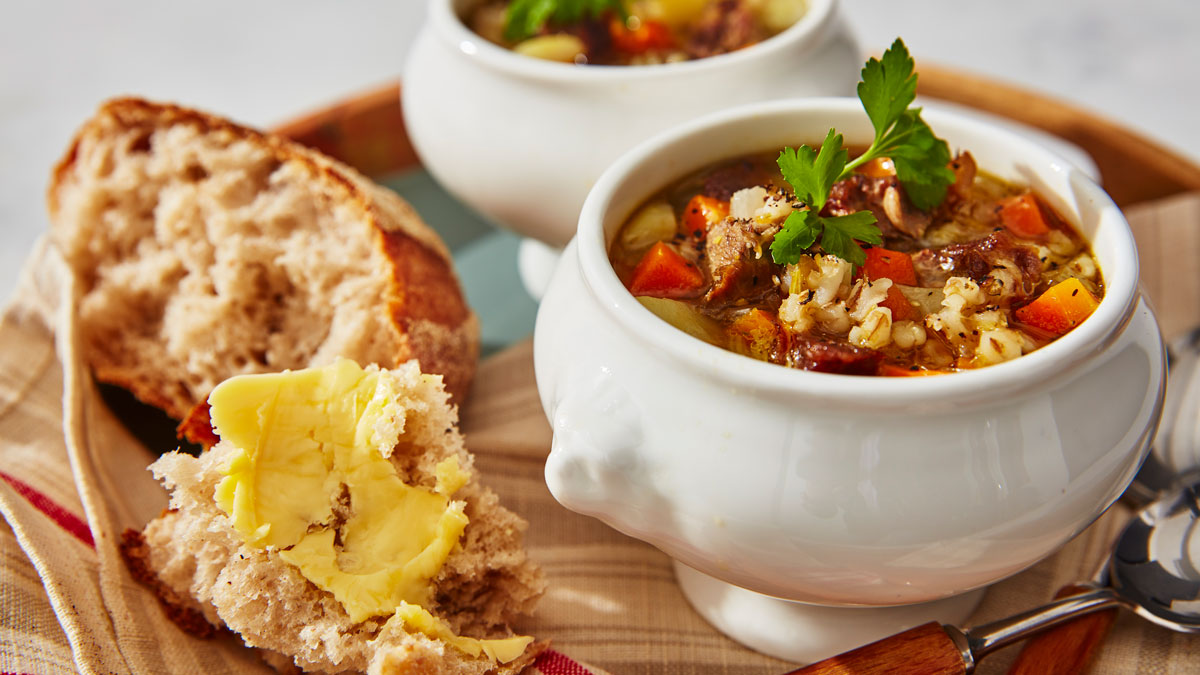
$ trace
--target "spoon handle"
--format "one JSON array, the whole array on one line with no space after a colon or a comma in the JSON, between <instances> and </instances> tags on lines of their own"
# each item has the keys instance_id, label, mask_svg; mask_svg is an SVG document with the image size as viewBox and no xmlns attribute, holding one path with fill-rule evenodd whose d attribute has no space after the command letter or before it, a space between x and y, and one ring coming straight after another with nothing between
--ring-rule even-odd
<instances>
[{"instance_id":1,"label":"spoon handle","mask_svg":"<svg viewBox=\"0 0 1200 675\"><path fill-rule=\"evenodd\" d=\"M1084 586L1081 592L1065 596L1038 608L1004 619L973 627L965 632L970 652L977 661L994 651L1074 619L1082 615L1120 606L1122 601L1110 587Z\"/></svg>"},{"instance_id":2,"label":"spoon handle","mask_svg":"<svg viewBox=\"0 0 1200 675\"><path fill-rule=\"evenodd\" d=\"M1008 671L1006 675L1074 675L1085 671L1116 618L1118 612L1115 608L1101 611L1077 618L1047 631L1030 639ZM1088 587L1078 586L1068 586L1058 591L1056 599L1086 591Z\"/></svg>"},{"instance_id":3,"label":"spoon handle","mask_svg":"<svg viewBox=\"0 0 1200 675\"><path fill-rule=\"evenodd\" d=\"M895 673L901 665L906 675L963 675L968 672L967 663L964 659L965 640L957 629L930 622L856 649L791 672L786 675L881 675Z\"/></svg>"}]
</instances>

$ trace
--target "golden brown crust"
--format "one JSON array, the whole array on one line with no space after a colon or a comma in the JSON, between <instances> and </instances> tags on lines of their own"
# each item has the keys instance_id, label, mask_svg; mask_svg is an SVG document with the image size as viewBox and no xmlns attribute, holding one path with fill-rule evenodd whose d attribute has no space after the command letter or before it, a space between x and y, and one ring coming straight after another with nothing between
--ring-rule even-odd
<instances>
[{"instance_id":1,"label":"golden brown crust","mask_svg":"<svg viewBox=\"0 0 1200 675\"><path fill-rule=\"evenodd\" d=\"M185 632L198 638L212 638L220 631L207 621L199 610L185 606L181 600L170 588L163 584L149 566L150 549L139 530L127 529L122 534L119 549L128 569L135 580L151 589L160 603L167 617Z\"/></svg>"},{"instance_id":2,"label":"golden brown crust","mask_svg":"<svg viewBox=\"0 0 1200 675\"><path fill-rule=\"evenodd\" d=\"M76 168L84 139L135 129L155 130L184 124L231 142L243 140L270 151L277 161L302 164L311 180L328 188L340 207L350 207L379 234L377 245L392 263L392 296L386 303L400 338L395 363L381 365L389 367L416 357L426 371L442 374L455 403L464 401L480 350L478 321L466 304L447 247L404 200L345 165L290 140L245 127L218 117L168 103L155 103L136 98L120 98L107 102L78 132L66 153L54 168L47 199L52 219L59 219L61 189L70 183L71 172ZM143 385L122 368L92 363L97 379L130 389L140 400L160 408L179 420L199 401L182 406L168 394Z\"/></svg>"},{"instance_id":3,"label":"golden brown crust","mask_svg":"<svg viewBox=\"0 0 1200 675\"><path fill-rule=\"evenodd\" d=\"M201 447L206 450L215 445L220 439L212 428L209 403L205 401L195 406L179 424L176 430L177 437L181 440L185 440Z\"/></svg>"},{"instance_id":4,"label":"golden brown crust","mask_svg":"<svg viewBox=\"0 0 1200 675\"><path fill-rule=\"evenodd\" d=\"M477 321L459 292L450 261L398 231L382 231L381 246L387 257L393 261L394 298L388 303L392 319L407 338L413 357L419 361L424 369L444 375L447 389L461 403L455 392L465 392L478 357L478 341L470 339L478 333ZM469 358L463 358L463 351L469 352Z\"/></svg>"}]
</instances>

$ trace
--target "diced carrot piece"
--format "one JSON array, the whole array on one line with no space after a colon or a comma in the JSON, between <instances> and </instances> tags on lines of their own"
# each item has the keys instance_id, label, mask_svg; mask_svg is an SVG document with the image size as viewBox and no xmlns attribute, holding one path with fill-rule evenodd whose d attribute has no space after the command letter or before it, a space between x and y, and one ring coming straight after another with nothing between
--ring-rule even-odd
<instances>
[{"instance_id":1,"label":"diced carrot piece","mask_svg":"<svg viewBox=\"0 0 1200 675\"><path fill-rule=\"evenodd\" d=\"M625 22L616 17L609 23L609 31L614 49L629 54L639 54L654 50L670 49L676 46L676 41L669 27L661 21L641 19L636 28L631 30Z\"/></svg>"},{"instance_id":2,"label":"diced carrot piece","mask_svg":"<svg viewBox=\"0 0 1200 675\"><path fill-rule=\"evenodd\" d=\"M999 213L1001 221L1006 228L1019 237L1035 238L1047 233L1050 229L1033 194L1028 192L1021 195L1000 200L998 203L1001 207Z\"/></svg>"},{"instance_id":3,"label":"diced carrot piece","mask_svg":"<svg viewBox=\"0 0 1200 675\"><path fill-rule=\"evenodd\" d=\"M705 285L704 275L698 267L664 242L656 242L645 254L634 269L629 289L636 296L640 295L665 298L677 298L697 295Z\"/></svg>"},{"instance_id":4,"label":"diced carrot piece","mask_svg":"<svg viewBox=\"0 0 1200 675\"><path fill-rule=\"evenodd\" d=\"M1084 286L1079 279L1070 278L1051 287L1030 303L1015 310L1014 314L1018 320L1035 327L1056 335L1064 334L1086 319L1098 306L1099 302Z\"/></svg>"},{"instance_id":5,"label":"diced carrot piece","mask_svg":"<svg viewBox=\"0 0 1200 675\"><path fill-rule=\"evenodd\" d=\"M909 301L897 287L894 285L888 289L887 296L879 305L879 306L891 309L892 319L894 321L908 320L913 318L915 314L915 310Z\"/></svg>"},{"instance_id":6,"label":"diced carrot piece","mask_svg":"<svg viewBox=\"0 0 1200 675\"><path fill-rule=\"evenodd\" d=\"M879 375L893 377L911 377L930 376L946 374L953 371L933 369L904 367L896 364L885 363L880 366Z\"/></svg>"},{"instance_id":7,"label":"diced carrot piece","mask_svg":"<svg viewBox=\"0 0 1200 675\"><path fill-rule=\"evenodd\" d=\"M864 274L870 279L889 278L896 284L911 286L917 285L917 279L911 255L878 247L866 249L866 260L862 269Z\"/></svg>"},{"instance_id":8,"label":"diced carrot piece","mask_svg":"<svg viewBox=\"0 0 1200 675\"><path fill-rule=\"evenodd\" d=\"M716 198L698 194L691 199L685 207L682 220L685 233L694 234L698 231L705 234L711 226L724 220L729 215L729 203Z\"/></svg>"},{"instance_id":9,"label":"diced carrot piece","mask_svg":"<svg viewBox=\"0 0 1200 675\"><path fill-rule=\"evenodd\" d=\"M886 178L897 175L894 163L889 157L877 157L859 166L854 172L873 178Z\"/></svg>"},{"instance_id":10,"label":"diced carrot piece","mask_svg":"<svg viewBox=\"0 0 1200 675\"><path fill-rule=\"evenodd\" d=\"M756 308L736 318L729 324L730 346L735 351L760 360L770 360L772 355L783 351L784 333L780 324L772 314Z\"/></svg>"}]
</instances>

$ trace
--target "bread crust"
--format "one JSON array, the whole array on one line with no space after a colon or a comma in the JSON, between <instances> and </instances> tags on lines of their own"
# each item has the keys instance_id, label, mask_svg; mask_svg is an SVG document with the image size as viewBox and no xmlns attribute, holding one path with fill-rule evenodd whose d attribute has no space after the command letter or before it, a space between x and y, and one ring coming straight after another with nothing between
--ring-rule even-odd
<instances>
[{"instance_id":1,"label":"bread crust","mask_svg":"<svg viewBox=\"0 0 1200 675\"><path fill-rule=\"evenodd\" d=\"M106 102L92 119L85 123L53 170L47 198L57 242L64 250L63 239L78 236L63 225L65 196L80 183L86 143L134 131L145 134L133 143L148 142L152 132L187 126L226 144L245 142L265 151L280 165L291 164L301 167L315 190L332 196L329 207L352 213L370 231L374 246L389 262L389 290L382 306L394 335L381 337L394 343L391 362L379 364L388 368L414 357L425 371L441 374L456 403L465 399L479 354L479 324L460 287L449 251L435 232L423 223L412 207L395 193L375 184L348 166L290 140L255 130L209 114L167 103L155 103L136 98L121 98ZM175 419L183 419L208 393L173 391L147 379L122 359L85 347L96 378L129 389L141 400L164 410ZM67 259L86 282L96 272L68 255ZM230 367L217 380L248 370ZM300 363L283 367L302 367L312 364ZM357 354L341 354L354 359Z\"/></svg>"},{"instance_id":2,"label":"bread crust","mask_svg":"<svg viewBox=\"0 0 1200 675\"><path fill-rule=\"evenodd\" d=\"M155 595L168 618L186 633L204 639L214 637L221 630L206 619L202 611L189 600L181 597L160 581L156 573L151 569L150 556L150 548L139 530L127 529L122 533L119 550L133 578L149 588Z\"/></svg>"}]
</instances>

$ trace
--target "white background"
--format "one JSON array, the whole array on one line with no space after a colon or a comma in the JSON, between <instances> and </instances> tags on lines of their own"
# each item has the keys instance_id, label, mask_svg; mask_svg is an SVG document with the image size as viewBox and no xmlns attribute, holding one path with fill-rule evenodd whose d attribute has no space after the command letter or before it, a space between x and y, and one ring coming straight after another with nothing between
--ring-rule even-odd
<instances>
[{"instance_id":1,"label":"white background","mask_svg":"<svg viewBox=\"0 0 1200 675\"><path fill-rule=\"evenodd\" d=\"M425 15L425 0L362 2L326 0L170 1L8 0L0 20L0 301L10 296L22 259L47 224L43 195L49 171L77 127L102 100L125 93L173 101L215 112L255 126L269 126L399 76L409 46ZM867 52L880 52L897 36L902 36L919 63L930 62L991 76L1079 104L1200 160L1200 3L1181 0L844 0L843 7Z\"/></svg>"}]
</instances>

